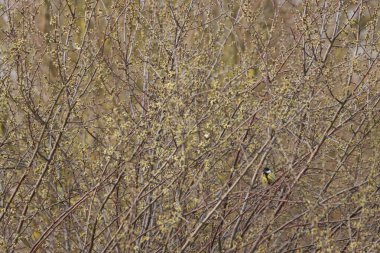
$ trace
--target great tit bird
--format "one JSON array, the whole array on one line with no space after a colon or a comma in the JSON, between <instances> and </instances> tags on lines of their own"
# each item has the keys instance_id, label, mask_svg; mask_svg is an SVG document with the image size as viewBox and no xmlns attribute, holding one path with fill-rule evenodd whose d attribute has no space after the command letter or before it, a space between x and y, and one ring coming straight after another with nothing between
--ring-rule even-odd
<instances>
[{"instance_id":1,"label":"great tit bird","mask_svg":"<svg viewBox=\"0 0 380 253\"><path fill-rule=\"evenodd\" d=\"M262 184L265 185L272 184L275 180L275 174L267 167L266 166L263 170L262 179Z\"/></svg>"}]
</instances>

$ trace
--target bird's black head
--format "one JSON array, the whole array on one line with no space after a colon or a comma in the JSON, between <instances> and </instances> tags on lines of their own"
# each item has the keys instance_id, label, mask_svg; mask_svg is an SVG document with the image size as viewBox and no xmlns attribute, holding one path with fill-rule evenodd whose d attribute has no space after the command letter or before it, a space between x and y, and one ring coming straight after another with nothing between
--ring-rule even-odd
<instances>
[{"instance_id":1,"label":"bird's black head","mask_svg":"<svg viewBox=\"0 0 380 253\"><path fill-rule=\"evenodd\" d=\"M263 173L267 175L271 173L271 170L267 167L266 166L263 170Z\"/></svg>"}]
</instances>

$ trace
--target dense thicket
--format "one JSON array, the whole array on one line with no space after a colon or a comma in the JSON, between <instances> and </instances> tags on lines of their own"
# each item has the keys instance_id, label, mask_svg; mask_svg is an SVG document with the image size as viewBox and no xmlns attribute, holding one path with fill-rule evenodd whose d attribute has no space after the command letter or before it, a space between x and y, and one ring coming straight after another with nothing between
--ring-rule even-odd
<instances>
[{"instance_id":1,"label":"dense thicket","mask_svg":"<svg viewBox=\"0 0 380 253\"><path fill-rule=\"evenodd\" d=\"M201 1L195 0L59 1L2 0L0 8L0 252L340 252L380 252L380 135L379 0L306 0L239 0ZM264 166L271 167L278 180L271 186L261 186L260 177Z\"/></svg>"}]
</instances>

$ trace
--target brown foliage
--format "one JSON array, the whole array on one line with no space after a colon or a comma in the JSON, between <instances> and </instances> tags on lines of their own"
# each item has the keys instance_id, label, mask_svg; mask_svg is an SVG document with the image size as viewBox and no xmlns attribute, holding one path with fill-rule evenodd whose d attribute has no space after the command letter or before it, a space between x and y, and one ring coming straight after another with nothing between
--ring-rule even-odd
<instances>
[{"instance_id":1,"label":"brown foliage","mask_svg":"<svg viewBox=\"0 0 380 253\"><path fill-rule=\"evenodd\" d=\"M379 252L380 155L379 16L380 5L378 0L328 1L265 0L201 1L190 0L176 1L113 1L105 0L83 1L0 1L0 252L309 252ZM263 166L273 168L278 180L268 187L259 183Z\"/></svg>"}]
</instances>

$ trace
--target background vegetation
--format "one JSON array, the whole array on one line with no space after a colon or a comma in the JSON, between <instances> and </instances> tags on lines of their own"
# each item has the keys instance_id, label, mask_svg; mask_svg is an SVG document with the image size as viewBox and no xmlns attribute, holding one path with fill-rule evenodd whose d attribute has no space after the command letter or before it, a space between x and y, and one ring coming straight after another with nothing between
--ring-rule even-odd
<instances>
[{"instance_id":1,"label":"background vegetation","mask_svg":"<svg viewBox=\"0 0 380 253\"><path fill-rule=\"evenodd\" d=\"M2 0L0 9L0 252L318 252L380 252L380 235L380 134L379 1L375 0L255 0L158 0L88 0L84 1L70 0ZM263 166L271 166L279 179L270 187L261 186L259 179Z\"/></svg>"}]
</instances>

